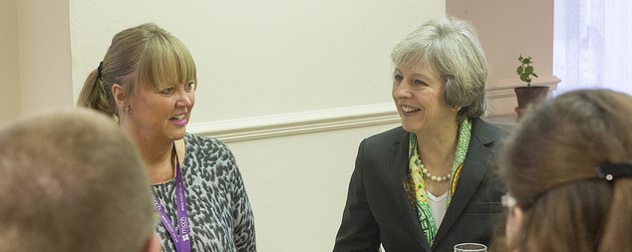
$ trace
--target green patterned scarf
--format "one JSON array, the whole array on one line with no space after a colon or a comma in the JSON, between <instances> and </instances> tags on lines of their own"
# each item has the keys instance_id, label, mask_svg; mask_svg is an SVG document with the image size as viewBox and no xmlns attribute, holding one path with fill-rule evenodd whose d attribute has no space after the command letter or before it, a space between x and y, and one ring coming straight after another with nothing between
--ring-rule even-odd
<instances>
[{"instance_id":1,"label":"green patterned scarf","mask_svg":"<svg viewBox=\"0 0 632 252\"><path fill-rule=\"evenodd\" d=\"M417 135L411 132L409 144L409 168L410 176L404 184L412 204L417 210L419 221L429 244L433 244L438 229L435 224L429 205L427 192L421 169L421 163L418 152L417 143ZM451 183L447 198L446 209L449 205L457 185L463 162L465 158L469 144L471 135L471 122L465 119L460 126L457 146L451 173Z\"/></svg>"}]
</instances>

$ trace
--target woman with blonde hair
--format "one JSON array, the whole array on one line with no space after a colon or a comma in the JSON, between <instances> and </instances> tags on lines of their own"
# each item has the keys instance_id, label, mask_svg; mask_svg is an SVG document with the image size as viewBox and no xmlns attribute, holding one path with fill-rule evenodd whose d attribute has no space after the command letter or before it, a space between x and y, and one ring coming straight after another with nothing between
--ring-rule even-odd
<instances>
[{"instance_id":1,"label":"woman with blonde hair","mask_svg":"<svg viewBox=\"0 0 632 252\"><path fill-rule=\"evenodd\" d=\"M505 233L500 239L498 251L553 251L558 252L571 251L576 252L587 251L632 251L632 241L629 236L632 231L632 146L632 96L607 90L580 90L563 94L552 100L548 100L529 110L522 119L520 129L511 137L501 155L499 164L509 192L504 198L505 205L509 208Z\"/></svg>"},{"instance_id":2,"label":"woman with blonde hair","mask_svg":"<svg viewBox=\"0 0 632 252\"><path fill-rule=\"evenodd\" d=\"M145 162L154 193L154 204L161 217L162 224L156 230L162 238L162 243L164 251L256 251L253 214L236 161L227 146L218 140L187 133L186 129L195 101L195 90L197 86L196 68L190 53L180 40L154 24L145 24L118 32L114 37L112 43L103 60L87 79L81 92L78 104L95 109L115 118L123 129L130 134L139 148Z\"/></svg>"}]
</instances>

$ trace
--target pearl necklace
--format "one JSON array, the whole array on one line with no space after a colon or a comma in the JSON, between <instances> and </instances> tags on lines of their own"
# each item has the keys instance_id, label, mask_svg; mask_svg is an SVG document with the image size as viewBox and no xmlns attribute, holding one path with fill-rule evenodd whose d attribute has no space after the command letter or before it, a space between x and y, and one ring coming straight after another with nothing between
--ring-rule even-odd
<instances>
[{"instance_id":1,"label":"pearl necklace","mask_svg":"<svg viewBox=\"0 0 632 252\"><path fill-rule=\"evenodd\" d=\"M450 173L445 176L441 177L436 177L438 176L433 175L425 168L423 164L421 164L420 167L422 172L426 178L430 178L432 181L437 182L445 182L450 180L451 175Z\"/></svg>"}]
</instances>

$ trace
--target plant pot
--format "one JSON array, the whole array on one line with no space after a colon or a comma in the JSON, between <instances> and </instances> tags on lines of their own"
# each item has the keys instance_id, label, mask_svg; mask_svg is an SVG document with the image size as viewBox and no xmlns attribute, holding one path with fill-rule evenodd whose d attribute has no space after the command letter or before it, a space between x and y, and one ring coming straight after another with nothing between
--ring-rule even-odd
<instances>
[{"instance_id":1,"label":"plant pot","mask_svg":"<svg viewBox=\"0 0 632 252\"><path fill-rule=\"evenodd\" d=\"M515 87L514 90L516 94L518 105L515 110L519 117L521 117L528 105L532 103L536 103L543 99L547 97L549 90L549 86L534 86L528 87Z\"/></svg>"}]
</instances>

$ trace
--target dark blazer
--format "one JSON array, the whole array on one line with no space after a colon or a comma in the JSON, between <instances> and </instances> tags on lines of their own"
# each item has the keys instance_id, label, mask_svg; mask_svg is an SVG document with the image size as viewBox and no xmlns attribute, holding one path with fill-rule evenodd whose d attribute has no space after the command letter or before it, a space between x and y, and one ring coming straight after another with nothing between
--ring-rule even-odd
<instances>
[{"instance_id":1,"label":"dark blazer","mask_svg":"<svg viewBox=\"0 0 632 252\"><path fill-rule=\"evenodd\" d=\"M334 251L377 251L380 244L388 251L400 252L407 251L442 251L451 252L455 244L466 242L489 244L493 226L502 209L500 199L503 192L503 186L496 173L497 167L496 162L497 154L501 145L501 139L508 134L478 118L472 121L472 132L470 142L457 187L432 247L428 243L419 223L416 210L411 204L404 187L404 182L408 174L408 163L409 134L400 127L375 135L363 140L359 148L355 169L352 175L342 221L336 239Z\"/></svg>"}]
</instances>

